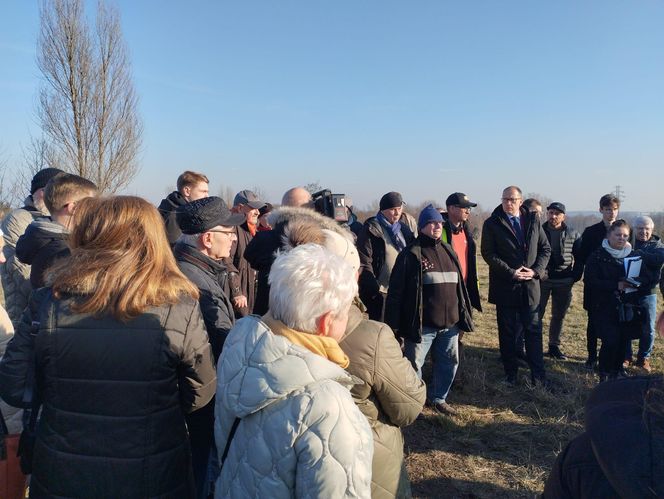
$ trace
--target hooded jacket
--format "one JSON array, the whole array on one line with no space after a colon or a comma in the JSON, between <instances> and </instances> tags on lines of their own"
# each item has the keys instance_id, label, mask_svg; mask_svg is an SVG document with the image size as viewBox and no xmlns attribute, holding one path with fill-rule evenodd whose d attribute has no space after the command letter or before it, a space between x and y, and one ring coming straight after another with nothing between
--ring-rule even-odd
<instances>
[{"instance_id":1,"label":"hooded jacket","mask_svg":"<svg viewBox=\"0 0 664 499\"><path fill-rule=\"evenodd\" d=\"M215 498L269 497L274 499L295 497L318 498L326 497L333 498L370 497L371 466L373 447L371 431L365 417L354 404L349 389L354 383L353 378L339 366L273 333L259 317L249 316L238 321L229 334L219 363L215 418L215 437L218 454L222 457L234 420L240 418L215 488Z\"/></svg>"},{"instance_id":2,"label":"hooded jacket","mask_svg":"<svg viewBox=\"0 0 664 499\"><path fill-rule=\"evenodd\" d=\"M334 231L348 238L352 238L350 231L340 225L332 219L320 214L309 208L289 207L282 207L271 212L268 216L269 223L274 228L270 231L258 232L248 244L244 252L244 257L253 269L257 271L256 295L253 314L262 315L267 312L269 301L269 287L268 278L271 267L276 255L276 251L283 248L289 248L306 243L323 243L324 237L320 230L327 229Z\"/></svg>"},{"instance_id":3,"label":"hooded jacket","mask_svg":"<svg viewBox=\"0 0 664 499\"><path fill-rule=\"evenodd\" d=\"M172 306L152 307L131 321L123 322L108 315L98 317L71 311L73 297L54 299L49 288L41 288L33 293L30 304L0 363L0 396L13 405L24 405L24 392L30 372L36 372L35 394L42 405L42 414L37 429L30 492L32 497L159 498L187 498L193 495L189 445L184 414L205 405L213 397L216 380L212 355L197 301L187 297Z\"/></svg>"},{"instance_id":4,"label":"hooded jacket","mask_svg":"<svg viewBox=\"0 0 664 499\"><path fill-rule=\"evenodd\" d=\"M176 211L178 207L188 203L178 191L174 191L164 199L163 199L158 207L158 210L164 220L167 238L172 248L181 235L181 231L177 223L176 216Z\"/></svg>"},{"instance_id":5,"label":"hooded jacket","mask_svg":"<svg viewBox=\"0 0 664 499\"><path fill-rule=\"evenodd\" d=\"M551 251L549 243L536 215L521 207L520 218L526 245L520 243L501 205L499 205L484 223L482 228L481 253L489 268L489 287L488 302L498 305L516 307L527 306L533 308L540 304L540 278L544 278ZM522 266L532 269L535 273L535 278L525 281L514 280L515 271Z\"/></svg>"},{"instance_id":6,"label":"hooded jacket","mask_svg":"<svg viewBox=\"0 0 664 499\"><path fill-rule=\"evenodd\" d=\"M16 256L23 263L30 265L30 282L34 290L45 285L45 273L57 259L67 256L71 253L67 243L69 232L64 226L47 218L40 218L31 223L16 244Z\"/></svg>"},{"instance_id":7,"label":"hooded jacket","mask_svg":"<svg viewBox=\"0 0 664 499\"><path fill-rule=\"evenodd\" d=\"M25 200L23 207L12 211L2 220L2 227L5 243L3 250L7 262L0 266L0 274L5 297L5 308L15 328L19 325L23 311L27 305L29 296L32 290L32 286L29 281L30 275L30 266L19 261L15 254L17 242L20 236L24 234L28 226L36 219L45 215L34 206L32 196L28 196Z\"/></svg>"},{"instance_id":8,"label":"hooded jacket","mask_svg":"<svg viewBox=\"0 0 664 499\"><path fill-rule=\"evenodd\" d=\"M350 310L346 331L339 344L351 361L347 372L363 380L362 384L353 385L351 391L354 401L368 420L373 432L374 450L372 469L371 490L372 499L410 497L410 485L404 463L404 442L401 427L412 424L421 412L426 398L426 386L413 369L411 364L404 356L392 330L385 324L366 319L360 308L355 303Z\"/></svg>"},{"instance_id":9,"label":"hooded jacket","mask_svg":"<svg viewBox=\"0 0 664 499\"><path fill-rule=\"evenodd\" d=\"M619 499L652 499L664 497L664 390L664 381L661 376L653 377L633 377L602 383L593 390L586 405L585 433L570 442L559 455L546 483L543 499Z\"/></svg>"}]
</instances>

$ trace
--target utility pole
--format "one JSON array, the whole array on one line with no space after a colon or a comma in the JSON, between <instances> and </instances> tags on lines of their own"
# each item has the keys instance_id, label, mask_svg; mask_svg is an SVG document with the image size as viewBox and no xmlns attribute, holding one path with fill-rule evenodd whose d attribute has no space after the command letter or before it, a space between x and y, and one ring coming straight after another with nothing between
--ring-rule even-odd
<instances>
[{"instance_id":1,"label":"utility pole","mask_svg":"<svg viewBox=\"0 0 664 499\"><path fill-rule=\"evenodd\" d=\"M621 187L620 185L616 185L615 188L614 194L621 202L624 201L625 197L624 192Z\"/></svg>"}]
</instances>

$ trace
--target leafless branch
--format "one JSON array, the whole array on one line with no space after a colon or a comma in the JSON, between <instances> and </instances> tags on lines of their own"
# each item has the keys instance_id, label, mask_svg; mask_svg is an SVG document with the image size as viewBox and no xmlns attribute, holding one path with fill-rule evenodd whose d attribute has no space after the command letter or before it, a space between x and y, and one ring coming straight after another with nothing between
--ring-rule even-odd
<instances>
[{"instance_id":1,"label":"leafless branch","mask_svg":"<svg viewBox=\"0 0 664 499\"><path fill-rule=\"evenodd\" d=\"M128 185L138 170L137 157L141 146L142 124L138 115L138 100L133 86L127 50L122 35L118 10L99 2L93 31L85 19L82 0L52 0L41 3L41 22L37 56L37 63L43 77L43 84L40 90L38 116L43 131L49 143L69 166L68 170L94 181L103 192L112 193Z\"/></svg>"}]
</instances>

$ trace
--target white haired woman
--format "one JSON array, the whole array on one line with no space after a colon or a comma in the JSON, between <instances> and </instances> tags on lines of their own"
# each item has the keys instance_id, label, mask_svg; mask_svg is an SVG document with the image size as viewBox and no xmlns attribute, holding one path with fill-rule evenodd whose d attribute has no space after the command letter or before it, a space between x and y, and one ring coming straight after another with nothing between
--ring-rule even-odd
<instances>
[{"instance_id":1,"label":"white haired woman","mask_svg":"<svg viewBox=\"0 0 664 499\"><path fill-rule=\"evenodd\" d=\"M218 396L216 404L215 439L222 466L214 497L369 497L373 446L371 431L366 419L354 404L349 391L354 379L344 370L350 362L337 343L344 333L351 303L357 291L354 270L342 258L315 244L305 244L277 257L270 272L270 310L262 318L251 316L241 319L229 333L218 366Z\"/></svg>"}]
</instances>

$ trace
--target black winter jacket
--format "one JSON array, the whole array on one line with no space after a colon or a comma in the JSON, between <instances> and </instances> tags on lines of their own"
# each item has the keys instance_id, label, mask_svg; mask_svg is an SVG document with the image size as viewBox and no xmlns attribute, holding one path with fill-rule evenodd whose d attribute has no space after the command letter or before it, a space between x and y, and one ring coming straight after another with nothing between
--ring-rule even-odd
<instances>
[{"instance_id":1,"label":"black winter jacket","mask_svg":"<svg viewBox=\"0 0 664 499\"><path fill-rule=\"evenodd\" d=\"M597 223L586 228L583 232L581 238L581 242L577 258L580 264L585 267L588 259L595 250L601 247L603 239L606 239L607 228L603 221ZM590 289L586 286L584 286L583 305L584 309L590 310Z\"/></svg>"},{"instance_id":2,"label":"black winter jacket","mask_svg":"<svg viewBox=\"0 0 664 499\"><path fill-rule=\"evenodd\" d=\"M664 245L658 236L652 235L647 242L633 241L632 244L637 254L641 255L644 259L644 266L642 267L640 277L644 280L648 282L648 294L653 294L656 292L657 284L661 282L662 274L662 265L664 262Z\"/></svg>"},{"instance_id":3,"label":"black winter jacket","mask_svg":"<svg viewBox=\"0 0 664 499\"><path fill-rule=\"evenodd\" d=\"M189 245L180 242L175 245L174 252L178 265L183 274L200 290L199 303L209 338L214 354L215 362L219 357L224 343L229 331L235 323L233 308L229 298L228 281L228 275L225 267L222 262L213 260Z\"/></svg>"},{"instance_id":4,"label":"black winter jacket","mask_svg":"<svg viewBox=\"0 0 664 499\"><path fill-rule=\"evenodd\" d=\"M370 317L374 318L382 316L383 298L379 292L380 287L377 279L385 262L386 254L386 243L381 225L376 217L371 217L366 221L357 241L357 245L361 266L361 272L359 280L359 294L362 301L368 309ZM406 244L409 245L415 238L403 214L401 221L401 228Z\"/></svg>"},{"instance_id":5,"label":"black winter jacket","mask_svg":"<svg viewBox=\"0 0 664 499\"><path fill-rule=\"evenodd\" d=\"M26 381L32 372L36 372L35 394L42 404L42 415L38 424L30 491L31 497L85 498L193 498L193 487L189 446L184 414L205 405L214 395L216 379L212 354L197 301L187 297L175 305L152 308L130 321L122 323L110 316L96 318L88 314L78 314L71 311L72 298L59 300L52 297L50 287L35 291L23 318L0 363L0 395L11 405L23 406Z\"/></svg>"},{"instance_id":6,"label":"black winter jacket","mask_svg":"<svg viewBox=\"0 0 664 499\"><path fill-rule=\"evenodd\" d=\"M558 456L546 483L543 499L643 499L664 497L664 462L661 457L664 453L664 381L661 376L627 378L603 383L597 386L591 394L586 405L585 433L570 442Z\"/></svg>"},{"instance_id":7,"label":"black winter jacket","mask_svg":"<svg viewBox=\"0 0 664 499\"><path fill-rule=\"evenodd\" d=\"M385 309L385 321L395 332L398 337L407 339L412 342L420 343L422 336L423 300L422 293L422 261L421 238L426 236L421 235L405 249L398 256L390 278L390 282ZM441 241L441 246L448 254L456 267L460 277L457 286L457 296L459 311L459 321L457 325L461 330L469 332L474 330L470 301L465 283L461 276L461 269L457 258L451 246Z\"/></svg>"},{"instance_id":8,"label":"black winter jacket","mask_svg":"<svg viewBox=\"0 0 664 499\"><path fill-rule=\"evenodd\" d=\"M619 282L624 279L625 275L624 265L611 256L604 248L600 247L587 259L585 267L584 284L589 291L588 296L587 310L592 311L601 338L609 337L618 333L618 307L620 293L618 289Z\"/></svg>"},{"instance_id":9,"label":"black winter jacket","mask_svg":"<svg viewBox=\"0 0 664 499\"><path fill-rule=\"evenodd\" d=\"M174 191L161 201L158 210L164 220L167 238L172 248L180 236L181 232L176 219L176 211L178 207L188 203L178 191Z\"/></svg>"},{"instance_id":10,"label":"black winter jacket","mask_svg":"<svg viewBox=\"0 0 664 499\"><path fill-rule=\"evenodd\" d=\"M521 222L526 244L525 248L519 243L510 223L500 204L484 223L482 230L481 253L489 268L489 290L488 301L496 305L536 307L540 301L540 278L544 277L551 250L549 243L536 215L521 207ZM522 266L532 269L536 273L535 278L527 281L518 281L513 278L515 271Z\"/></svg>"},{"instance_id":11,"label":"black winter jacket","mask_svg":"<svg viewBox=\"0 0 664 499\"><path fill-rule=\"evenodd\" d=\"M581 279L583 271L583 264L579 261L578 254L580 250L581 242L580 236L577 231L563 223L561 231L556 231L551 229L548 222L545 222L542 227L550 244L553 235L557 235L560 239L559 246L561 250L561 254L554 254L552 245L552 251L547 268L547 279L559 279L572 278L576 281Z\"/></svg>"},{"instance_id":12,"label":"black winter jacket","mask_svg":"<svg viewBox=\"0 0 664 499\"><path fill-rule=\"evenodd\" d=\"M465 234L468 246L468 260L467 264L468 268L467 289L472 307L481 312L482 310L477 269L476 243L469 228L467 223L464 223L461 229ZM452 228L448 220L444 222L442 240L451 246L452 232Z\"/></svg>"},{"instance_id":13,"label":"black winter jacket","mask_svg":"<svg viewBox=\"0 0 664 499\"><path fill-rule=\"evenodd\" d=\"M67 243L69 235L63 226L46 218L40 218L30 224L23 235L19 238L16 247L16 256L21 262L31 266L30 275L30 280L33 290L45 286L45 273L57 259L67 256L71 253Z\"/></svg>"}]
</instances>

